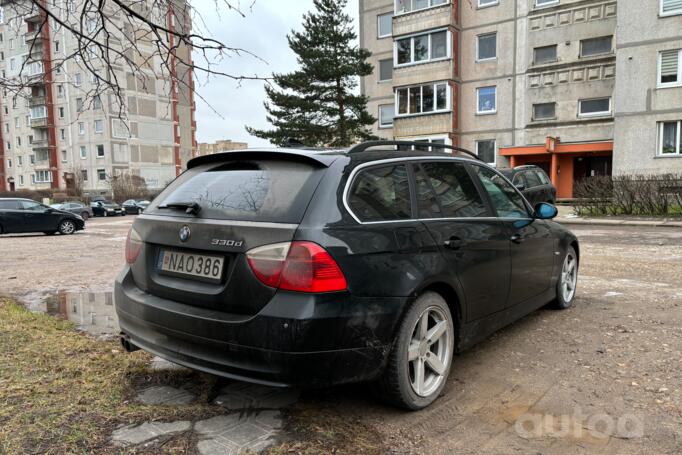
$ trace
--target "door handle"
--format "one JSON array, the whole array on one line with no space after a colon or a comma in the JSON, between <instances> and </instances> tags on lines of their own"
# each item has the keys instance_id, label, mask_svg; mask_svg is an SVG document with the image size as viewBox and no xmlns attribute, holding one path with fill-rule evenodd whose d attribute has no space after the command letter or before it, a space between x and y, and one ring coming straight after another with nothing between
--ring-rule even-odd
<instances>
[{"instance_id":1,"label":"door handle","mask_svg":"<svg viewBox=\"0 0 682 455\"><path fill-rule=\"evenodd\" d=\"M519 234L515 234L509 239L513 242L517 244L520 244L524 242L525 241L525 237L523 235Z\"/></svg>"},{"instance_id":2,"label":"door handle","mask_svg":"<svg viewBox=\"0 0 682 455\"><path fill-rule=\"evenodd\" d=\"M467 243L459 237L451 237L451 238L445 241L444 242L444 246L447 248L455 250L459 249Z\"/></svg>"}]
</instances>

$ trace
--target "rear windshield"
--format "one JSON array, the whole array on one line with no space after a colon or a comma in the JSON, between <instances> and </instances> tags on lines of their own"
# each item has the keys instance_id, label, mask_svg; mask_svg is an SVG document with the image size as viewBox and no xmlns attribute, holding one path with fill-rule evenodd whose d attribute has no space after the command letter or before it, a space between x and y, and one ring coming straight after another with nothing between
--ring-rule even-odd
<instances>
[{"instance_id":1,"label":"rear windshield","mask_svg":"<svg viewBox=\"0 0 682 455\"><path fill-rule=\"evenodd\" d=\"M185 173L168 186L145 212L158 215L179 216L187 216L183 210L158 208L169 204L198 203L201 209L196 217L211 219L290 223L299 223L321 177L321 172L316 172L319 168L307 163L278 160L256 160L252 161L236 161L200 166Z\"/></svg>"}]
</instances>

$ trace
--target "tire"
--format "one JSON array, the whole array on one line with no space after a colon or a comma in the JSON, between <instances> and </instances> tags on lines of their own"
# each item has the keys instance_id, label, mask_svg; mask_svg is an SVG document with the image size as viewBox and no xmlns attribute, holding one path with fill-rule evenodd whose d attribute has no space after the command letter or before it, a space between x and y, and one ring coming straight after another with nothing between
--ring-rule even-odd
<instances>
[{"instance_id":1,"label":"tire","mask_svg":"<svg viewBox=\"0 0 682 455\"><path fill-rule=\"evenodd\" d=\"M556 289L557 296L552 306L557 309L567 309L571 307L575 298L578 276L579 264L578 257L574 248L570 245L564 254L559 278L557 282Z\"/></svg>"},{"instance_id":2,"label":"tire","mask_svg":"<svg viewBox=\"0 0 682 455\"><path fill-rule=\"evenodd\" d=\"M76 232L76 225L74 221L69 219L67 219L60 222L58 230L59 230L60 234L65 235L71 235Z\"/></svg>"},{"instance_id":3,"label":"tire","mask_svg":"<svg viewBox=\"0 0 682 455\"><path fill-rule=\"evenodd\" d=\"M439 396L447 381L452 362L455 336L453 320L447 304L441 296L434 292L426 292L418 298L407 311L400 326L385 370L376 385L381 396L391 404L410 410L418 410L427 407ZM429 340L426 336L439 332L438 338ZM417 380L419 376L423 378L421 382ZM424 321L427 325L424 330ZM439 330L435 330L438 325Z\"/></svg>"},{"instance_id":4,"label":"tire","mask_svg":"<svg viewBox=\"0 0 682 455\"><path fill-rule=\"evenodd\" d=\"M81 216L83 219L84 220L88 220L90 216L88 212L83 212L82 211Z\"/></svg>"}]
</instances>

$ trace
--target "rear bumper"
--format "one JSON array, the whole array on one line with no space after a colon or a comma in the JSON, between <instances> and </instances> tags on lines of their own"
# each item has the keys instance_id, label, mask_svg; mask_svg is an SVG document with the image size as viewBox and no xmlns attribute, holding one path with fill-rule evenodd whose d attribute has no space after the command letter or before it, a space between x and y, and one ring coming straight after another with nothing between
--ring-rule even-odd
<instances>
[{"instance_id":1,"label":"rear bumper","mask_svg":"<svg viewBox=\"0 0 682 455\"><path fill-rule=\"evenodd\" d=\"M136 286L127 266L115 283L115 303L121 331L134 345L178 364L224 377L276 386L317 387L368 380L380 374L383 369L402 310L408 298L369 299L353 297L347 293L316 295L280 292L255 316L247 317L188 305L157 297L143 291Z\"/></svg>"}]
</instances>

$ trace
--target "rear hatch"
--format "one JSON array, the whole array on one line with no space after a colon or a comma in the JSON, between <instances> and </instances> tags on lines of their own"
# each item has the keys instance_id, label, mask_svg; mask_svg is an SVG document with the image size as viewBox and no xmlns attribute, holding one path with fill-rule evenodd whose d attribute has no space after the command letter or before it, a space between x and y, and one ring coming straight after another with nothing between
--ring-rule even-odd
<instances>
[{"instance_id":1,"label":"rear hatch","mask_svg":"<svg viewBox=\"0 0 682 455\"><path fill-rule=\"evenodd\" d=\"M230 153L220 158L201 160L168 186L134 223L133 229L143 243L142 253L131 267L134 280L140 288L156 296L196 306L239 315L254 315L269 302L276 290L265 285L255 277L246 259L246 251L265 245L292 241L309 203L326 169L325 163L306 156L283 153L263 154Z\"/></svg>"}]
</instances>

